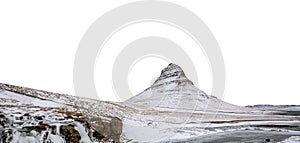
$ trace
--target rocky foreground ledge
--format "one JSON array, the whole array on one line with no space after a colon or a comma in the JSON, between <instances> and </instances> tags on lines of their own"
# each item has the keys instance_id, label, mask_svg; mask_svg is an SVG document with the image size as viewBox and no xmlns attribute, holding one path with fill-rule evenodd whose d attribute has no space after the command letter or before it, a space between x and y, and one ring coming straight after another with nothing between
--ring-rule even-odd
<instances>
[{"instance_id":1,"label":"rocky foreground ledge","mask_svg":"<svg viewBox=\"0 0 300 143\"><path fill-rule=\"evenodd\" d=\"M84 106L88 106L93 101L87 101L71 96L26 88L5 84L0 84L0 143L13 142L35 143L39 142L50 143L72 143L111 142L120 142L120 136L122 132L122 122L119 118L99 113L92 113Z\"/></svg>"}]
</instances>

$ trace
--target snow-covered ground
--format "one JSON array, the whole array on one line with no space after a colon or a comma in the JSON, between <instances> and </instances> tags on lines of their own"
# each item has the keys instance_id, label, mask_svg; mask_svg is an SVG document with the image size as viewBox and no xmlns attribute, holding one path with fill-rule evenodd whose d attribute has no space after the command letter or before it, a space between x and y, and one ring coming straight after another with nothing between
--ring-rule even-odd
<instances>
[{"instance_id":1,"label":"snow-covered ground","mask_svg":"<svg viewBox=\"0 0 300 143\"><path fill-rule=\"evenodd\" d=\"M106 117L102 115L113 116L121 118L123 123L122 130L121 141L128 142L162 142L175 141L182 142L187 141L194 142L206 141L216 142L225 138L229 141L233 141L235 136L245 133L253 135L245 137L250 140L254 138L262 140L269 139L279 141L287 140L291 136L300 136L300 116L294 116L273 114L278 112L256 110L252 109L246 112L230 112L224 111L220 112L208 111L196 111L184 109L175 110L162 108L153 108L127 103L114 103L97 101L62 95L58 98L56 96L45 93L42 94L29 96L25 94L14 92L10 89L0 91L1 109L1 113L16 124L22 123L22 127L38 124L39 120L33 120L29 122L20 121L21 116L25 120L24 114L27 113L32 117L42 117L42 121L46 123L50 126L56 126L55 131L49 128L47 132L53 132L48 134L48 139L57 142L63 141L64 139L59 130L62 125L72 124L81 137L81 141L86 142L92 141L85 125L72 119L65 119L66 114L56 111L69 107L65 104L70 104L78 106L83 109L89 109L86 111L78 112L89 115L95 115L99 114L102 118ZM14 140L28 140L33 142L37 140L39 142L46 132L41 133L29 132L27 137L23 135L19 132L15 132L13 135Z\"/></svg>"},{"instance_id":2,"label":"snow-covered ground","mask_svg":"<svg viewBox=\"0 0 300 143\"><path fill-rule=\"evenodd\" d=\"M0 123L5 123L0 125L0 136L12 137L14 141L42 142L44 138L54 142L62 142L67 139L65 134L72 132L75 136L71 139L78 140L83 143L95 142L100 141L95 138L102 136L107 139L116 139L122 142L220 142L282 142L286 143L293 142L299 142L300 130L300 110L299 106L263 106L241 107L227 103L196 88L193 84L184 74L181 68L175 64L171 64L163 70L161 75L154 83L154 84L143 92L123 103L100 101L60 94L3 84L0 84ZM48 125L40 132L35 130L30 130L30 126L37 126L41 123ZM21 129L28 127L26 134ZM98 131L100 134L90 134Z\"/></svg>"}]
</instances>

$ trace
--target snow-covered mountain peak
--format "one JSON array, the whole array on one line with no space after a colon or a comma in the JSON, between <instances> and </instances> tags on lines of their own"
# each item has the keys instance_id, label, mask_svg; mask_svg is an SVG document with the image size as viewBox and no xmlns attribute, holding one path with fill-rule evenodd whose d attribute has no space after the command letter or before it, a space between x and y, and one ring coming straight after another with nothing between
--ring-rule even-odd
<instances>
[{"instance_id":1,"label":"snow-covered mountain peak","mask_svg":"<svg viewBox=\"0 0 300 143\"><path fill-rule=\"evenodd\" d=\"M174 83L177 85L182 85L186 84L193 85L193 82L188 79L185 74L181 67L173 63L170 63L167 67L162 70L161 73L160 77L156 80L152 86L157 86L169 84Z\"/></svg>"},{"instance_id":2,"label":"snow-covered mountain peak","mask_svg":"<svg viewBox=\"0 0 300 143\"><path fill-rule=\"evenodd\" d=\"M125 101L127 103L135 104L136 105L140 105L153 108L153 107L161 109L182 109L192 111L208 111L206 110L215 111L219 111L220 109L229 111L233 111L238 109L243 110L247 110L243 108L245 107L241 107L227 103L219 99L214 96L208 95L195 86L193 84L186 76L182 68L176 64L170 63L167 67L163 69L159 78L155 81L153 85L141 93Z\"/></svg>"}]
</instances>

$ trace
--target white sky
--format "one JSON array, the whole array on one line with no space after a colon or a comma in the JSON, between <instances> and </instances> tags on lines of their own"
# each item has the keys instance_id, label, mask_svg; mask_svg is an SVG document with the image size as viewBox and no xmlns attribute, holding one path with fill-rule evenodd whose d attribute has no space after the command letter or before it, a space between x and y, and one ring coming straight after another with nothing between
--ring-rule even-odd
<instances>
[{"instance_id":1,"label":"white sky","mask_svg":"<svg viewBox=\"0 0 300 143\"><path fill-rule=\"evenodd\" d=\"M256 0L248 1L232 0L224 1L220 0L202 1L172 0L172 1L189 9L198 15L208 26L217 39L224 56L226 71L226 90L224 100L237 105L260 104L264 103L273 104L300 104L300 92L299 88L300 82L300 41L300 1L284 0L279 1L273 0ZM75 53L80 40L87 29L96 19L106 12L132 0L100 1L51 1L43 2L36 0L23 1L0 1L0 82L46 90L55 92L73 94L73 65ZM193 47L194 43L179 31L161 24L145 23L130 26L124 29L112 37L105 46L107 54L103 53L99 54L108 55L119 52L127 43L140 36L151 35L162 35L185 47ZM166 61L151 58L142 60L133 67L128 78L129 87L133 93L137 93L149 86L152 80L160 74L160 70L167 65ZM208 93L211 93L211 79L210 70L206 60L201 52L187 51L193 58L197 52L195 60L196 62L200 88ZM100 56L95 68L97 80L95 82L97 87L108 87L102 90L97 88L97 92L112 94L110 78L101 77L99 67L106 67L105 75L111 74L111 64L115 60L110 56ZM104 96L104 100L115 100L110 96ZM106 47L117 47L113 50ZM101 62L103 58L106 62Z\"/></svg>"}]
</instances>

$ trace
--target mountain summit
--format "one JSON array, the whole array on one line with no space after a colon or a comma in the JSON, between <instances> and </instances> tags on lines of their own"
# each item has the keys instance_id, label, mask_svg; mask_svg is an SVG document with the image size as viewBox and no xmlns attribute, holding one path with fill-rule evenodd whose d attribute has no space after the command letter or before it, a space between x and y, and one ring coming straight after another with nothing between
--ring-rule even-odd
<instances>
[{"instance_id":1,"label":"mountain summit","mask_svg":"<svg viewBox=\"0 0 300 143\"><path fill-rule=\"evenodd\" d=\"M181 67L175 64L171 63L168 66L162 70L161 73L160 77L156 80L152 86L159 86L168 84L175 83L179 85L188 84L193 85L193 82L188 79L184 73Z\"/></svg>"},{"instance_id":2,"label":"mountain summit","mask_svg":"<svg viewBox=\"0 0 300 143\"><path fill-rule=\"evenodd\" d=\"M141 93L124 102L153 108L168 109L179 109L195 111L196 110L202 111L207 110L213 111L224 110L237 110L244 109L244 107L233 105L223 101L214 96L208 95L204 92L199 89L195 86L194 86L193 82L188 79L184 73L181 67L175 64L171 63L161 71L161 74L154 83L154 84Z\"/></svg>"}]
</instances>

